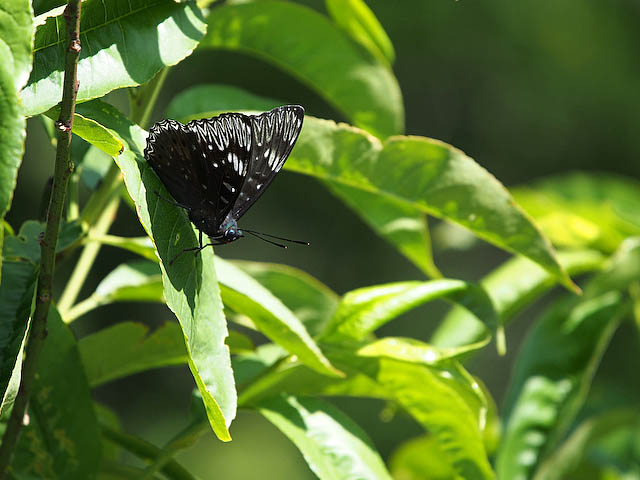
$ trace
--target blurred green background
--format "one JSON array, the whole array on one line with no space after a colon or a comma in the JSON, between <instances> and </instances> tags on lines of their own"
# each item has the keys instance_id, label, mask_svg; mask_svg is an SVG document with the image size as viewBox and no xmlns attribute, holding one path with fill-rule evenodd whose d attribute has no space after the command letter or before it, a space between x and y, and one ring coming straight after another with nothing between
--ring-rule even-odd
<instances>
[{"instance_id":1,"label":"blurred green background","mask_svg":"<svg viewBox=\"0 0 640 480\"><path fill-rule=\"evenodd\" d=\"M397 58L394 68L404 96L407 133L438 138L463 150L509 187L571 170L604 171L640 178L640 64L637 53L640 42L640 4L637 0L598 2L555 0L532 1L406 0L399 2L367 0L394 43ZM215 250L222 257L286 263L308 271L339 293L362 286L393 281L423 278L420 272L382 240L313 179L285 172L240 223L248 228L311 242L311 246L281 250L251 238ZM203 479L215 478L209 473L214 465L221 479L313 478L296 449L271 425L255 413L240 411L231 431L235 441L224 445L209 435L178 457ZM172 96L197 83L230 83L262 95L304 105L309 115L345 120L319 97L282 71L248 56L211 51L194 54L170 72L153 118L159 120ZM186 424L193 380L186 366L146 373L99 388L95 398L119 412L125 429L161 445ZM8 221L16 228L25 220L39 216L41 194L52 171L54 154L38 119L30 119L26 154ZM349 399L335 402L366 429L385 458L403 441L421 432L406 414L389 412L381 402ZM473 360L469 369L485 381L500 406L514 354L535 313L549 300L549 296L523 313L508 331L509 354L499 358L491 347ZM447 277L477 280L507 256L480 241L472 250L458 251L436 244L436 262ZM120 320L146 319L151 326L175 320L167 308L154 305L119 304L105 307L73 323L79 336ZM617 358L632 350L627 343L637 340L623 328L618 332L597 375L590 398L596 403L599 391L613 378L636 379L631 363ZM384 333L426 339L448 307L442 302L417 309L384 328ZM102 277L130 255L105 246L81 297L90 293ZM130 208L122 205L112 232L125 235L144 234ZM117 91L107 98L125 109L126 96ZM68 262L58 269L58 288L71 271ZM323 12L323 1L301 2Z\"/></svg>"}]
</instances>

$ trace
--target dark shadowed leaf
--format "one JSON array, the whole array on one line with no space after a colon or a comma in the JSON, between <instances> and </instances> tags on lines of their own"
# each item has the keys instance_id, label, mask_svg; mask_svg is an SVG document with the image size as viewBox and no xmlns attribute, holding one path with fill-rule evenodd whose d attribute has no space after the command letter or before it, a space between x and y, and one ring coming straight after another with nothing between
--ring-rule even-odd
<instances>
[{"instance_id":1,"label":"dark shadowed leaf","mask_svg":"<svg viewBox=\"0 0 640 480\"><path fill-rule=\"evenodd\" d=\"M288 396L290 397L275 397L261 402L257 407L260 412L289 438L301 452L312 471L322 480L356 479L391 480L383 461L365 432L352 420L334 406L320 399Z\"/></svg>"},{"instance_id":2,"label":"dark shadowed leaf","mask_svg":"<svg viewBox=\"0 0 640 480\"><path fill-rule=\"evenodd\" d=\"M100 433L87 380L83 370L74 336L63 322L53 306L49 312L47 324L48 335L39 359L38 373L35 379L29 405L30 423L21 435L16 454L11 468L19 472L30 473L36 478L83 480L95 477L101 455Z\"/></svg>"},{"instance_id":3,"label":"dark shadowed leaf","mask_svg":"<svg viewBox=\"0 0 640 480\"><path fill-rule=\"evenodd\" d=\"M576 428L565 442L557 449L552 454L540 467L533 480L561 480L569 478L581 478L580 469L586 467L582 464L589 456L591 448L610 435L618 435L626 431L631 435L637 436L638 428L640 428L640 416L636 410L619 410L615 409L590 418L584 421ZM594 465L587 465L587 470L592 470ZM605 461L607 456L601 455Z\"/></svg>"},{"instance_id":4,"label":"dark shadowed leaf","mask_svg":"<svg viewBox=\"0 0 640 480\"><path fill-rule=\"evenodd\" d=\"M41 251L40 240L45 230L45 224L34 220L27 220L21 226L17 235L6 237L3 253L6 258L27 260L34 264L39 264ZM78 222L69 222L61 224L58 240L57 249L58 253L62 251L77 241L82 235L82 228Z\"/></svg>"},{"instance_id":5,"label":"dark shadowed leaf","mask_svg":"<svg viewBox=\"0 0 640 480\"><path fill-rule=\"evenodd\" d=\"M168 322L150 333L148 327L140 323L130 322L122 322L97 332L81 339L78 343L79 350L90 386L95 387L110 381L153 368L187 363L187 354L181 329L178 323Z\"/></svg>"},{"instance_id":6,"label":"dark shadowed leaf","mask_svg":"<svg viewBox=\"0 0 640 480\"><path fill-rule=\"evenodd\" d=\"M313 89L338 110L344 113L352 123L381 137L402 133L404 128L404 114L401 93L396 79L386 66L374 60L364 52L343 32L322 15L306 7L288 2L266 0L254 3L227 5L212 9L208 22L208 30L200 48L215 48L242 52L256 56L285 70Z\"/></svg>"},{"instance_id":7,"label":"dark shadowed leaf","mask_svg":"<svg viewBox=\"0 0 640 480\"><path fill-rule=\"evenodd\" d=\"M228 111L268 111L285 103L279 101L255 95L237 87L225 85L209 84L204 84L191 87L180 93L173 98L167 109L167 118L175 119L185 123L194 119L207 118Z\"/></svg>"},{"instance_id":8,"label":"dark shadowed leaf","mask_svg":"<svg viewBox=\"0 0 640 480\"><path fill-rule=\"evenodd\" d=\"M29 320L31 316L37 276L37 267L27 262L4 261L2 265L2 276L4 280L0 286L0 349L1 354L0 363L0 390L2 397L2 406L0 410L0 416L5 418L10 411L20 382L21 374L23 343Z\"/></svg>"},{"instance_id":9,"label":"dark shadowed leaf","mask_svg":"<svg viewBox=\"0 0 640 480\"><path fill-rule=\"evenodd\" d=\"M629 285L640 280L640 242L636 237L625 240L605 271L592 279L585 289L583 298L564 301L553 306L535 326L525 342L518 359L506 403L507 425L497 460L498 471L501 477L532 476L547 457L553 453L582 405L601 357L620 321L630 313L630 302L626 295Z\"/></svg>"},{"instance_id":10,"label":"dark shadowed leaf","mask_svg":"<svg viewBox=\"0 0 640 480\"><path fill-rule=\"evenodd\" d=\"M199 10L193 1L179 3L172 0L135 0L114 3L112 8L107 8L102 0L86 0L82 6L81 37L82 49L78 66L78 102L100 97L114 89L143 84L149 80L163 67L176 64L190 54L203 36L206 26ZM60 101L62 88L64 51L64 20L61 15L47 19L45 24L37 27L34 50L34 65L29 82L22 95L26 115L34 115L48 110Z\"/></svg>"}]
</instances>

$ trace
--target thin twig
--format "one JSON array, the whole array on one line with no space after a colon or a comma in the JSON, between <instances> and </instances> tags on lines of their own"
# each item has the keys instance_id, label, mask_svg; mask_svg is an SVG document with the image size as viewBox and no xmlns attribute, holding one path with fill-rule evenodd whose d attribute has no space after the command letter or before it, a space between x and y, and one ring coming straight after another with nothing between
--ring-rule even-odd
<instances>
[{"instance_id":1,"label":"thin twig","mask_svg":"<svg viewBox=\"0 0 640 480\"><path fill-rule=\"evenodd\" d=\"M26 345L20 387L0 447L0 480L6 476L17 441L23 425L23 420L33 380L37 369L38 359L46 337L46 323L51 301L51 296L55 264L55 254L68 182L74 167L70 160L70 148L72 136L73 118L78 87L77 76L77 64L81 48L79 35L81 6L81 0L69 0L64 12L68 42L65 59L65 69L60 117L56 123L58 136L53 186L49 206L45 233L41 243L41 259L34 313L31 322L29 337Z\"/></svg>"}]
</instances>

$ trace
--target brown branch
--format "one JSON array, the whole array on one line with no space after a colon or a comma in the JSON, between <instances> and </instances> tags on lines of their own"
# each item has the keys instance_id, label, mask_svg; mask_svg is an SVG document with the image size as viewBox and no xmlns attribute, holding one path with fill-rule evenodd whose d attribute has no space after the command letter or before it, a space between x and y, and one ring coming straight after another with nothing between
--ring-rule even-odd
<instances>
[{"instance_id":1,"label":"brown branch","mask_svg":"<svg viewBox=\"0 0 640 480\"><path fill-rule=\"evenodd\" d=\"M50 305L55 263L55 255L68 182L74 166L70 160L70 148L72 136L73 118L78 87L77 76L77 64L81 49L79 33L80 27L81 0L69 0L64 12L68 42L65 60L65 69L60 117L56 123L58 136L53 186L50 199L45 233L41 243L41 258L35 306L26 346L20 385L0 447L0 479L5 479L18 438L23 426L23 420L30 393L31 386L37 369L38 359L47 334L46 325Z\"/></svg>"}]
</instances>

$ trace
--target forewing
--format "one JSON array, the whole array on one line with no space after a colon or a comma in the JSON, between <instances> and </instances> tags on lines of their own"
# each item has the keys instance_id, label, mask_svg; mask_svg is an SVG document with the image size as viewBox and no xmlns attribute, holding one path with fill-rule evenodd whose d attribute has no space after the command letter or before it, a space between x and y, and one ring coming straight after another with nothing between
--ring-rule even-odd
<instances>
[{"instance_id":1,"label":"forewing","mask_svg":"<svg viewBox=\"0 0 640 480\"><path fill-rule=\"evenodd\" d=\"M249 117L251 121L251 155L250 168L239 196L233 205L232 214L235 219L240 218L260 196L272 181L275 176L281 169L293 148L301 130L305 110L301 106L291 105L276 108L261 115Z\"/></svg>"},{"instance_id":2,"label":"forewing","mask_svg":"<svg viewBox=\"0 0 640 480\"><path fill-rule=\"evenodd\" d=\"M251 122L248 116L237 113L230 113L207 119L191 121L186 126L197 133L198 144L201 160L199 164L204 179L200 186L205 190L206 201L209 207L215 206L215 214L218 225L224 220L239 196L250 166L251 144Z\"/></svg>"}]
</instances>

